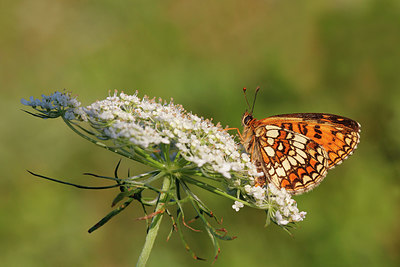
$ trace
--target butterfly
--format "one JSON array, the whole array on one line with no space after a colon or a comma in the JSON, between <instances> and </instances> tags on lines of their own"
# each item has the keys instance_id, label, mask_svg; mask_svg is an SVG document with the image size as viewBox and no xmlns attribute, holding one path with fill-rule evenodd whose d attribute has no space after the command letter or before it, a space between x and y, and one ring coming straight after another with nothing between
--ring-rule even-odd
<instances>
[{"instance_id":1,"label":"butterfly","mask_svg":"<svg viewBox=\"0 0 400 267\"><path fill-rule=\"evenodd\" d=\"M319 185L326 175L328 170L333 168L354 152L360 139L360 124L352 119L332 114L318 113L301 113L277 115L258 120L253 117L252 113L256 96L250 112L245 112L242 118L243 131L240 135L242 144L251 157L252 162L256 165L258 171L263 172L263 176L257 177L255 181L255 186L264 186L270 182L278 188L285 188L288 193L296 195L309 191ZM244 94L247 88L243 88ZM256 93L260 90L258 86Z\"/></svg>"}]
</instances>

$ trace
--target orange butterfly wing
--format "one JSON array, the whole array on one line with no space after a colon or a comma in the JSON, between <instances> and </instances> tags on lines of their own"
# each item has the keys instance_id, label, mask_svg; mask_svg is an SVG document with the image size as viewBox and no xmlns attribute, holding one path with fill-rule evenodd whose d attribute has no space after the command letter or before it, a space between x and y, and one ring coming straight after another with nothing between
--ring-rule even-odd
<instances>
[{"instance_id":1,"label":"orange butterfly wing","mask_svg":"<svg viewBox=\"0 0 400 267\"><path fill-rule=\"evenodd\" d=\"M299 194L310 190L317 186L324 178L328 170L338 164L353 152L359 141L359 134L360 126L356 121L336 115L315 113L298 113L273 116L260 120L246 120L244 115L243 123L245 127L243 141L246 149L251 155L253 161L260 170L264 172L265 176L256 179L256 184L263 186L267 180L278 187L282 187L292 194Z\"/></svg>"},{"instance_id":2,"label":"orange butterfly wing","mask_svg":"<svg viewBox=\"0 0 400 267\"><path fill-rule=\"evenodd\" d=\"M359 123L351 119L337 115L320 113L298 113L294 114L286 114L269 117L256 122L258 123L268 125L275 125L301 134L313 140L324 148L328 152L329 160L328 158L329 168L333 168L335 165L339 164L350 155L355 150L360 139L359 131L361 127Z\"/></svg>"}]
</instances>

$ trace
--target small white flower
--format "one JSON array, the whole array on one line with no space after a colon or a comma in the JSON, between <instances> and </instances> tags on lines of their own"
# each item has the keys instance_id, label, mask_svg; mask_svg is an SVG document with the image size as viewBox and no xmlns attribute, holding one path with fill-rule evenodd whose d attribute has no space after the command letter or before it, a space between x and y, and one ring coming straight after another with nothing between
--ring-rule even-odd
<instances>
[{"instance_id":1,"label":"small white flower","mask_svg":"<svg viewBox=\"0 0 400 267\"><path fill-rule=\"evenodd\" d=\"M249 195L251 195L252 190L252 186L248 184L244 186L245 192Z\"/></svg>"},{"instance_id":2,"label":"small white flower","mask_svg":"<svg viewBox=\"0 0 400 267\"><path fill-rule=\"evenodd\" d=\"M248 154L243 153L241 156L243 161L247 163L248 162L250 162L250 158Z\"/></svg>"},{"instance_id":3,"label":"small white flower","mask_svg":"<svg viewBox=\"0 0 400 267\"><path fill-rule=\"evenodd\" d=\"M241 184L241 180L239 179L236 180L235 179L233 184L235 187L239 187Z\"/></svg>"},{"instance_id":4,"label":"small white flower","mask_svg":"<svg viewBox=\"0 0 400 267\"><path fill-rule=\"evenodd\" d=\"M237 201L236 200L232 206L233 209L236 210L237 213L242 207L243 209L244 205L242 202Z\"/></svg>"},{"instance_id":5,"label":"small white flower","mask_svg":"<svg viewBox=\"0 0 400 267\"><path fill-rule=\"evenodd\" d=\"M275 215L276 221L278 225L286 225L290 222L289 221L283 218L280 212L281 211L276 211Z\"/></svg>"}]
</instances>

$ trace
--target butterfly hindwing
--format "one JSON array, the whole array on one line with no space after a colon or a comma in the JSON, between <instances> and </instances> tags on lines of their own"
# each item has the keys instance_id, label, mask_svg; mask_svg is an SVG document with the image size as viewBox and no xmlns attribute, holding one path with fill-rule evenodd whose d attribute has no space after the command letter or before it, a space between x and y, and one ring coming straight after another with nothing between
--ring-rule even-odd
<instances>
[{"instance_id":1,"label":"butterfly hindwing","mask_svg":"<svg viewBox=\"0 0 400 267\"><path fill-rule=\"evenodd\" d=\"M255 158L261 159L260 163L255 162L262 170L269 181L279 188L284 188L289 192L293 194L297 194L308 191L318 185L323 179L327 173L328 167L327 153L320 145L313 140L293 131L273 125L265 125L256 129L257 137L253 140L257 143L254 148Z\"/></svg>"}]
</instances>

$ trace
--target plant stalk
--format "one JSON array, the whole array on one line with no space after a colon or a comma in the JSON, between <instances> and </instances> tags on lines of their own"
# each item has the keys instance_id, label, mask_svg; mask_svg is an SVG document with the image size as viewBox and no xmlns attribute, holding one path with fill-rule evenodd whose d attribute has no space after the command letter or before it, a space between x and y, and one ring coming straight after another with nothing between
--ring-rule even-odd
<instances>
[{"instance_id":1,"label":"plant stalk","mask_svg":"<svg viewBox=\"0 0 400 267\"><path fill-rule=\"evenodd\" d=\"M153 218L149 227L144 246L140 255L136 267L144 267L146 264L149 257L156 238L158 233L159 227L161 223L164 213L166 204L168 200L169 195L169 191L171 184L171 179L172 179L170 175L165 175L162 187L162 190L159 197L158 203L154 212L155 214Z\"/></svg>"}]
</instances>

